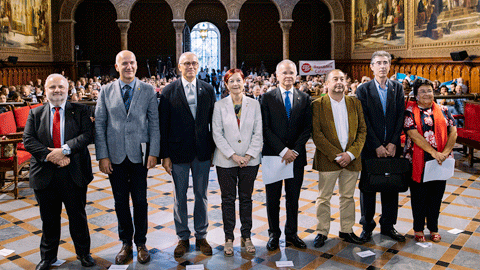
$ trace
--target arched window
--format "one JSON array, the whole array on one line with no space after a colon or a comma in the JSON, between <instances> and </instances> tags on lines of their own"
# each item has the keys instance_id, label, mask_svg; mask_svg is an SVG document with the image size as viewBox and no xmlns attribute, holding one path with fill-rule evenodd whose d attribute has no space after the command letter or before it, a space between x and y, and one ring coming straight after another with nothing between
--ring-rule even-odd
<instances>
[{"instance_id":1,"label":"arched window","mask_svg":"<svg viewBox=\"0 0 480 270\"><path fill-rule=\"evenodd\" d=\"M214 70L220 69L220 33L218 29L214 24L207 22L201 22L196 24L191 31L191 51L197 55L199 60L200 66L204 68L209 68L209 70L216 69Z\"/></svg>"}]
</instances>

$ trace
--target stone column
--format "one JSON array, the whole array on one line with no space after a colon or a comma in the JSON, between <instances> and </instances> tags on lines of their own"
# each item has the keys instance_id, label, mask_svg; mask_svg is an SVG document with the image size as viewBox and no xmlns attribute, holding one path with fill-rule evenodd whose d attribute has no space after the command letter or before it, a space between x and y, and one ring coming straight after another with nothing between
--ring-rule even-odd
<instances>
[{"instance_id":1,"label":"stone column","mask_svg":"<svg viewBox=\"0 0 480 270\"><path fill-rule=\"evenodd\" d=\"M175 30L176 36L176 58L173 62L177 63L177 74L179 74L178 66L178 62L179 58L182 53L183 32L185 25L186 21L183 19L173 19L172 22Z\"/></svg>"},{"instance_id":2,"label":"stone column","mask_svg":"<svg viewBox=\"0 0 480 270\"><path fill-rule=\"evenodd\" d=\"M120 19L115 21L117 22L119 29L120 27L121 41L121 50L127 50L128 48L128 30L131 23L131 21L127 19Z\"/></svg>"},{"instance_id":3,"label":"stone column","mask_svg":"<svg viewBox=\"0 0 480 270\"><path fill-rule=\"evenodd\" d=\"M289 31L291 28L293 21L294 20L288 19L283 19L285 20L280 20L279 23L281 27L283 34L283 59L288 59L289 57Z\"/></svg>"},{"instance_id":4,"label":"stone column","mask_svg":"<svg viewBox=\"0 0 480 270\"><path fill-rule=\"evenodd\" d=\"M66 20L58 20L58 35L63 37L53 42L58 42L58 44L53 45L58 48L58 52L53 54L54 62L75 62L74 55L74 48L75 44L74 31L74 27L75 21L70 19Z\"/></svg>"},{"instance_id":5,"label":"stone column","mask_svg":"<svg viewBox=\"0 0 480 270\"><path fill-rule=\"evenodd\" d=\"M334 19L330 21L331 27L331 59L347 59L349 53L345 53L345 48L349 48L349 46L347 47L346 32L346 20L338 20ZM350 44L350 42L347 43Z\"/></svg>"},{"instance_id":6,"label":"stone column","mask_svg":"<svg viewBox=\"0 0 480 270\"><path fill-rule=\"evenodd\" d=\"M230 32L230 68L237 68L237 32L240 21L239 19L231 19L226 21Z\"/></svg>"}]
</instances>

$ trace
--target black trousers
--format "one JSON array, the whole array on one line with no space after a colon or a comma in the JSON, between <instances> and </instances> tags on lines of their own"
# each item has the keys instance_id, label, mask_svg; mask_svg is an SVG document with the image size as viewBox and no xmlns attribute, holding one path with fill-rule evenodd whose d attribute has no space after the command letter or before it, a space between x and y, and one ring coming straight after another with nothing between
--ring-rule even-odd
<instances>
[{"instance_id":1,"label":"black trousers","mask_svg":"<svg viewBox=\"0 0 480 270\"><path fill-rule=\"evenodd\" d=\"M216 167L217 170L218 180L221 190L222 206L222 214L224 226L225 240L234 239L233 231L235 227L236 220L235 205L237 186L238 184L239 207L241 226L240 230L242 238L250 238L252 226L252 194L255 180L259 169L259 165L255 166L248 166L243 168L237 167L228 168Z\"/></svg>"},{"instance_id":2,"label":"black trousers","mask_svg":"<svg viewBox=\"0 0 480 270\"><path fill-rule=\"evenodd\" d=\"M112 164L113 171L109 178L112 188L115 204L115 209L118 221L118 231L120 240L126 244L132 245L132 238L137 246L142 245L146 243L146 237L148 226L148 205L146 197L147 181L147 168L141 163L133 163L127 158L120 164ZM133 205L133 224L129 201L131 195Z\"/></svg>"},{"instance_id":3,"label":"black trousers","mask_svg":"<svg viewBox=\"0 0 480 270\"><path fill-rule=\"evenodd\" d=\"M286 213L285 236L293 236L297 235L298 219L298 202L300 195L301 188L303 183L304 167L294 164L294 178L287 179L266 185L266 195L267 211L269 227L269 236L279 238L281 234L279 223L280 202L283 183L285 183L286 203Z\"/></svg>"},{"instance_id":4,"label":"black trousers","mask_svg":"<svg viewBox=\"0 0 480 270\"><path fill-rule=\"evenodd\" d=\"M34 190L35 196L39 206L43 233L41 239L40 247L41 259L51 261L56 260L61 233L61 222L62 202L65 206L69 221L69 230L78 256L83 257L90 254L90 238L85 209L87 188L80 187L74 183L67 168L59 168L55 173L50 183L46 188Z\"/></svg>"},{"instance_id":5,"label":"black trousers","mask_svg":"<svg viewBox=\"0 0 480 270\"><path fill-rule=\"evenodd\" d=\"M380 220L381 230L388 230L392 229L397 220L398 210L398 192L380 192L381 200L382 212ZM369 232L373 231L376 226L376 223L373 219L375 214L376 204L376 192L366 192L360 191L361 220L358 222L362 225L364 230Z\"/></svg>"},{"instance_id":6,"label":"black trousers","mask_svg":"<svg viewBox=\"0 0 480 270\"><path fill-rule=\"evenodd\" d=\"M413 218L413 223L414 231L423 231L425 226L425 218L427 221L427 227L430 232L438 232L438 221L441 204L446 185L446 181L431 181L424 183L419 183L412 181L410 186L411 198L411 203Z\"/></svg>"}]
</instances>

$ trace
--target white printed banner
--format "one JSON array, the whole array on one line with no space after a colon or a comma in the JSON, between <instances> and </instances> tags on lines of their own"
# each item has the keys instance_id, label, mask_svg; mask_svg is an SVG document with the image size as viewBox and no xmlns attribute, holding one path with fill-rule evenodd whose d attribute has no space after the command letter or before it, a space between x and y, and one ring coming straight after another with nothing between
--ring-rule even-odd
<instances>
[{"instance_id":1,"label":"white printed banner","mask_svg":"<svg viewBox=\"0 0 480 270\"><path fill-rule=\"evenodd\" d=\"M332 70L335 69L335 60L328 60L326 61L299 61L300 71L299 75L305 76L306 75L311 75L326 74Z\"/></svg>"}]
</instances>

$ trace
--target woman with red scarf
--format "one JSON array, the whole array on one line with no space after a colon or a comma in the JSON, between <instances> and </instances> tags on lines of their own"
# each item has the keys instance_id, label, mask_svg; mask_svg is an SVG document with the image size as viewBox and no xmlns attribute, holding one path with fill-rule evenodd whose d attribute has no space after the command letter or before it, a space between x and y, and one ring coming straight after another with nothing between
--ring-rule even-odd
<instances>
[{"instance_id":1,"label":"woman with red scarf","mask_svg":"<svg viewBox=\"0 0 480 270\"><path fill-rule=\"evenodd\" d=\"M452 152L457 136L457 132L454 120L451 114L445 106L439 105L434 102L434 94L433 85L429 80L417 79L413 85L414 96L417 102L409 102L405 112L404 129L407 136L404 152L404 156L412 162L412 181L410 187L414 229L415 233L415 240L419 242L425 242L426 240L423 232L425 225L425 219L427 219L427 227L430 232L430 239L434 242L438 242L442 239L438 231L438 222L440 207L446 184L446 180L423 182L423 177L425 162L435 159L440 164L449 157L452 157Z\"/></svg>"}]
</instances>

